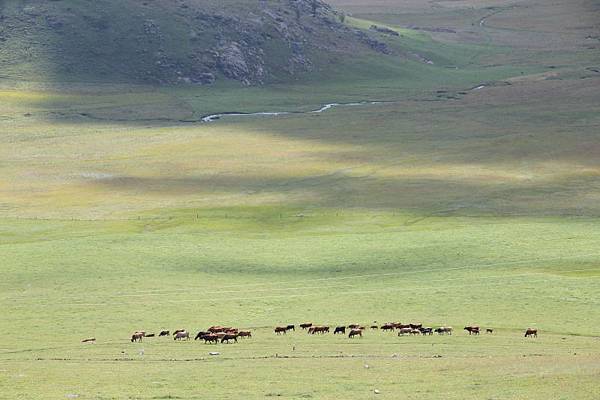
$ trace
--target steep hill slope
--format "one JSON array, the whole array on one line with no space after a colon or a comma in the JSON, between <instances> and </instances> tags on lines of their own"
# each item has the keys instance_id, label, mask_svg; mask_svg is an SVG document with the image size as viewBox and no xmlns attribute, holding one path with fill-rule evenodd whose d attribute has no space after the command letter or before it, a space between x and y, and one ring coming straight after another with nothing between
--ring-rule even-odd
<instances>
[{"instance_id":1,"label":"steep hill slope","mask_svg":"<svg viewBox=\"0 0 600 400\"><path fill-rule=\"evenodd\" d=\"M142 0L13 0L0 2L0 69L4 77L43 80L84 80L157 83L162 84L187 83L208 84L222 78L250 84L287 80L292 76L318 69L337 57L362 53L382 54L388 52L386 45L362 31L343 24L343 16L322 1L304 0L265 1L261 0Z\"/></svg>"}]
</instances>

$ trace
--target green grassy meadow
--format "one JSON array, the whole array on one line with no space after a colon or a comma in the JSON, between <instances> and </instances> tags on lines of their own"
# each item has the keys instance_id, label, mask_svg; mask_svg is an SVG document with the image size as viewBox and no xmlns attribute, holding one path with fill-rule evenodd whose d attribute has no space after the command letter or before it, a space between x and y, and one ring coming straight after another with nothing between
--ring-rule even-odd
<instances>
[{"instance_id":1,"label":"green grassy meadow","mask_svg":"<svg viewBox=\"0 0 600 400\"><path fill-rule=\"evenodd\" d=\"M210 87L157 87L119 83L80 83L0 79L0 399L261 399L265 398L502 399L598 399L600 370L600 172L598 135L600 94L598 43L585 38L598 29L583 11L598 14L597 1L529 5L488 0L442 1L434 9L415 1L340 0L331 3L352 13L346 23L367 28L374 21L398 30L403 36L386 39L404 53L375 61L358 55L354 62L320 70L295 82L246 87L222 82ZM310 322L329 325L382 324L389 321L420 322L430 326L453 325L454 336L406 337L367 329L362 340L333 335L311 336L299 330L280 337L273 333L274 326ZM176 342L169 338L146 338L142 344L129 342L132 331L188 328L193 334L217 323L252 330L254 337L230 345ZM310 111L328 102L382 101L380 104L338 107L319 114L299 113L276 117L229 117L207 124L197 122L201 116L217 112ZM492 335L469 336L461 327L474 324L495 329ZM407 29L411 26L454 28L456 34ZM527 326L540 329L537 340L522 337ZM414 51L434 61L428 65L413 58ZM80 343L95 336L97 344Z\"/></svg>"}]
</instances>

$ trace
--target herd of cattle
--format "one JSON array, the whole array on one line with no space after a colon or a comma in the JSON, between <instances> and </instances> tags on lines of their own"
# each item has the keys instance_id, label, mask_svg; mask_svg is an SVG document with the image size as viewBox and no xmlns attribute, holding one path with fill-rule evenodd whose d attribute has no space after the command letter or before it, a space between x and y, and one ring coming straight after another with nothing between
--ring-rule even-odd
<instances>
[{"instance_id":1,"label":"herd of cattle","mask_svg":"<svg viewBox=\"0 0 600 400\"><path fill-rule=\"evenodd\" d=\"M435 328L423 326L423 324L416 324L388 323L381 326L372 325L368 328L371 330L380 330L386 332L397 332L398 336L403 336L432 335L435 333L439 335L452 335L454 329L449 326L443 326ZM237 343L238 338L252 338L252 332L231 327L217 326L212 326L205 331L200 331L195 335L194 340L202 340L206 343L229 343L232 341ZM333 330L333 335L346 335L347 332L349 338L363 337L363 333L368 327L357 324L352 324L345 326L336 326ZM323 334L327 334L331 331L330 326L322 325L315 325L311 323L303 323L298 326L310 335ZM191 340L190 333L184 329L179 329L172 332L163 329L158 335L160 337L167 337L172 335L174 340ZM143 331L136 331L131 337L131 342L141 342L144 338L155 337L156 334ZM285 326L279 326L274 329L275 335L283 335L296 330L296 325L287 325ZM482 330L479 326L467 326L463 329L471 335L479 335ZM528 328L525 332L525 337L537 337L538 330L533 328ZM488 334L493 334L494 330L486 327L485 332Z\"/></svg>"}]
</instances>

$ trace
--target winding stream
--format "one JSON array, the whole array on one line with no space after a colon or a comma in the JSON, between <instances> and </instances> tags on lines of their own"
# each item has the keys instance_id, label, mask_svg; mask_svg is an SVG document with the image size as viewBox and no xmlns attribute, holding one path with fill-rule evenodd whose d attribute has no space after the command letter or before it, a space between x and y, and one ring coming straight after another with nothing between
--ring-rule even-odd
<instances>
[{"instance_id":1,"label":"winding stream","mask_svg":"<svg viewBox=\"0 0 600 400\"><path fill-rule=\"evenodd\" d=\"M343 103L329 103L324 105L317 109L305 112L299 111L266 112L245 113L241 112L228 112L208 115L201 117L201 121L207 123L213 122L229 116L245 117L256 116L276 116L296 114L315 114L322 113L336 107L346 107L357 106L372 105L384 103L383 101L361 101L363 102Z\"/></svg>"}]
</instances>

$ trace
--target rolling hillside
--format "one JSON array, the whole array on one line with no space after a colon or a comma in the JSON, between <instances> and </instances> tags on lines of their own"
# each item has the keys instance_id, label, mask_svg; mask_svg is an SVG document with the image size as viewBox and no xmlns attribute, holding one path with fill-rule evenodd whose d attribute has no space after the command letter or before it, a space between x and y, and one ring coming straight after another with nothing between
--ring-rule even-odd
<instances>
[{"instance_id":1,"label":"rolling hillside","mask_svg":"<svg viewBox=\"0 0 600 400\"><path fill-rule=\"evenodd\" d=\"M209 84L219 79L229 79L252 85L288 79L296 75L323 68L336 59L364 53L374 56L390 52L384 43L362 31L342 24L343 16L321 1L305 0L268 1L162 0L135 1L98 0L53 1L24 0L1 2L0 7L0 69L4 77L35 80L139 82L165 84Z\"/></svg>"}]
</instances>

